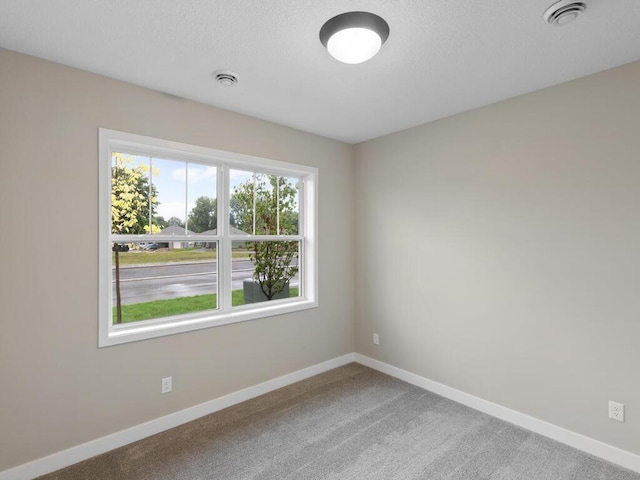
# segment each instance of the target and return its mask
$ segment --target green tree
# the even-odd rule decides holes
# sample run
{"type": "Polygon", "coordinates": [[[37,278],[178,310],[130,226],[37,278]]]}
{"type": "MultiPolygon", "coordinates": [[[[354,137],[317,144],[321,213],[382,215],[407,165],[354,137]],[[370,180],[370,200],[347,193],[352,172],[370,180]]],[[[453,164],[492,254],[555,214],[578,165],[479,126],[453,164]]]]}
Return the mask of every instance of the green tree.
{"type": "Polygon", "coordinates": [[[199,234],[206,231],[212,230],[217,228],[217,200],[206,196],[197,197],[194,207],[189,214],[188,219],[188,229],[199,234]]]}
{"type": "MultiPolygon", "coordinates": [[[[154,224],[150,224],[150,217],[156,213],[158,203],[155,189],[149,185],[147,172],[144,166],[132,166],[134,160],[132,156],[128,156],[120,153],[114,153],[112,161],[111,195],[112,234],[143,234],[153,230],[154,224]]],[[[122,323],[119,254],[129,250],[128,245],[115,243],[112,248],[115,258],[116,301],[117,323],[122,323]]]]}
{"type": "MultiPolygon", "coordinates": [[[[296,235],[298,231],[297,199],[298,195],[297,185],[293,185],[288,178],[263,174],[254,174],[253,178],[235,188],[231,200],[231,220],[235,227],[245,232],[255,235],[296,235]]],[[[259,285],[266,298],[270,300],[287,286],[292,277],[298,272],[298,241],[255,241],[246,243],[251,250],[250,257],[255,266],[253,278],[259,285]]]]}
{"type": "Polygon", "coordinates": [[[175,216],[171,216],[166,222],[168,228],[168,226],[173,226],[184,227],[184,222],[179,218],[175,216]]]}
{"type": "Polygon", "coordinates": [[[243,226],[241,218],[242,216],[242,206],[239,201],[236,192],[230,196],[230,225],[241,230],[243,226]]]}
{"type": "Polygon", "coordinates": [[[152,220],[154,225],[156,225],[161,229],[163,229],[169,226],[169,221],[165,220],[163,216],[154,216],[152,220]]]}

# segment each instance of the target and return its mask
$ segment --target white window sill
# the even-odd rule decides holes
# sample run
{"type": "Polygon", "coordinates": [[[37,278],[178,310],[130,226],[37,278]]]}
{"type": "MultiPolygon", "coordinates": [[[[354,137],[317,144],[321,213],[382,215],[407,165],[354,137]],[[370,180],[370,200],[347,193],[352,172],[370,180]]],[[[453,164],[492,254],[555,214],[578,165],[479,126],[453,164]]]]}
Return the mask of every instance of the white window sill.
{"type": "Polygon", "coordinates": [[[318,307],[317,301],[302,299],[288,299],[269,302],[265,305],[256,306],[256,304],[235,307],[231,312],[216,311],[171,317],[166,319],[151,320],[112,326],[104,331],[100,331],[98,347],[104,347],[182,333],[273,316],[291,313],[318,307]]]}

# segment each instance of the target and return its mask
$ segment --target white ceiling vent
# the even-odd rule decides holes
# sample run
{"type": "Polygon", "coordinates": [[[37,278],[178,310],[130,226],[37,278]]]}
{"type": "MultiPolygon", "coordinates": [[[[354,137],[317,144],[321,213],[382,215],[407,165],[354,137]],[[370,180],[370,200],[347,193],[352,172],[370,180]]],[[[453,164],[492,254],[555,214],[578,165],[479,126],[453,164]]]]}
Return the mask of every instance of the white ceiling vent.
{"type": "Polygon", "coordinates": [[[550,24],[556,26],[563,26],[573,21],[582,13],[586,10],[586,3],[584,2],[569,0],[562,0],[550,6],[544,13],[543,18],[550,24]]]}
{"type": "Polygon", "coordinates": [[[229,87],[233,86],[238,83],[238,78],[236,73],[229,70],[218,70],[213,73],[214,77],[219,84],[223,86],[229,87]]]}

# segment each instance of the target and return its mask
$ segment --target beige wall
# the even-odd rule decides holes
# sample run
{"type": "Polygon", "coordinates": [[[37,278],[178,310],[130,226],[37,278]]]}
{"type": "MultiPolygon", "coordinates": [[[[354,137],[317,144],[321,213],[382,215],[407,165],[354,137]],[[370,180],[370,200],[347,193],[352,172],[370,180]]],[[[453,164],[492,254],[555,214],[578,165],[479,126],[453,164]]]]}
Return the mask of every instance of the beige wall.
{"type": "Polygon", "coordinates": [[[0,49],[0,311],[2,317],[0,339],[0,471],[255,384],[353,351],[354,285],[353,245],[354,241],[354,171],[352,146],[166,95],[0,49]],[[319,203],[320,307],[313,310],[101,349],[97,349],[97,247],[98,177],[97,148],[98,126],[220,149],[319,167],[319,203]],[[169,395],[160,395],[160,378],[173,375],[174,391],[169,395]]]}
{"type": "Polygon", "coordinates": [[[640,450],[640,91],[640,62],[622,67],[361,144],[356,147],[357,289],[356,348],[359,352],[455,388],[638,454],[640,450]],[[607,419],[608,399],[627,404],[626,424],[607,419]],[[371,345],[372,332],[380,333],[380,346],[371,345]]]}
{"type": "Polygon", "coordinates": [[[0,471],[354,350],[382,361],[633,452],[640,455],[639,310],[637,302],[640,266],[640,134],[640,62],[358,145],[354,172],[352,146],[238,115],[0,49],[0,439],[0,471]],[[97,350],[97,127],[102,127],[320,167],[320,309],[97,350]],[[627,404],[627,422],[623,424],[606,419],[608,399],[627,404]],[[161,376],[173,375],[174,393],[158,394],[161,376]],[[381,346],[370,344],[373,331],[381,334],[381,346]]]}

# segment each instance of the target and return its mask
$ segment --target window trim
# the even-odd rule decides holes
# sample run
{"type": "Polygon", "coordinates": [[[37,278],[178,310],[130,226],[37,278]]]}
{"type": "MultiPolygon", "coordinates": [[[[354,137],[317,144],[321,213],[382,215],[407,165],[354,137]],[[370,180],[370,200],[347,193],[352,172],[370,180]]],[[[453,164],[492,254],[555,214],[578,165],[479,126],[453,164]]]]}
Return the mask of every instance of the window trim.
{"type": "MultiPolygon", "coordinates": [[[[98,347],[104,347],[268,317],[318,307],[318,250],[317,246],[318,168],[290,163],[107,129],[99,128],[98,137],[99,183],[98,194],[99,248],[98,263],[99,287],[98,316],[98,347]],[[113,151],[214,165],[220,167],[217,182],[218,234],[207,239],[217,242],[218,293],[218,310],[213,310],[119,325],[113,325],[112,315],[111,210],[111,157],[113,151]],[[299,234],[282,236],[251,236],[250,240],[296,240],[300,242],[300,253],[299,257],[301,288],[299,297],[232,307],[226,304],[230,301],[230,287],[224,295],[222,285],[231,285],[231,245],[234,240],[248,241],[247,236],[232,236],[228,229],[229,210],[229,173],[231,169],[253,170],[261,173],[299,177],[302,185],[299,203],[299,234]]],[[[134,241],[163,240],[162,236],[157,234],[120,236],[134,241]]],[[[179,235],[180,239],[196,238],[188,235],[179,235]]]]}

